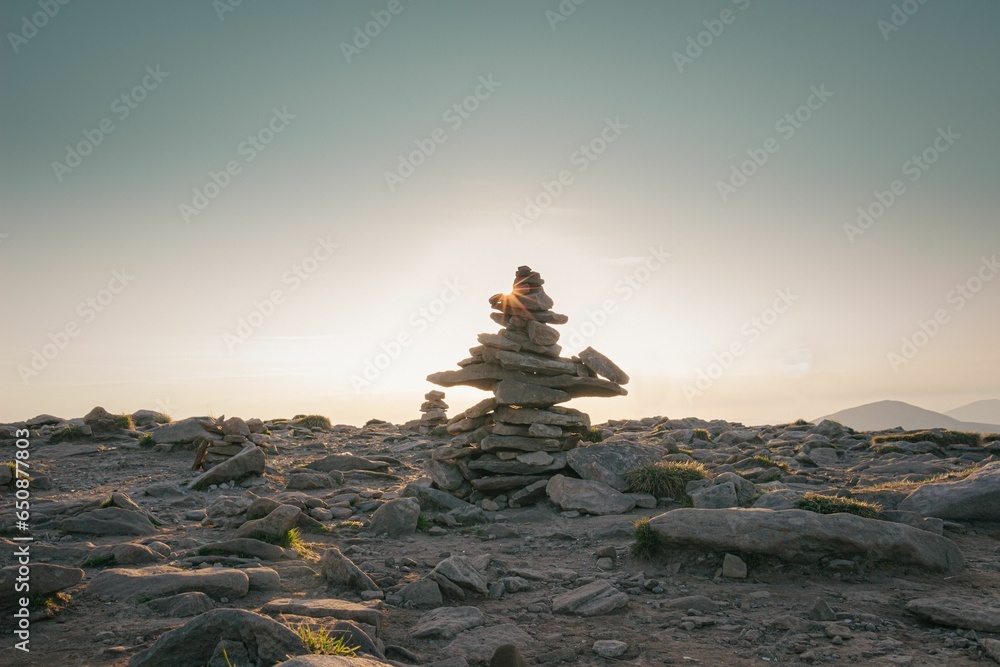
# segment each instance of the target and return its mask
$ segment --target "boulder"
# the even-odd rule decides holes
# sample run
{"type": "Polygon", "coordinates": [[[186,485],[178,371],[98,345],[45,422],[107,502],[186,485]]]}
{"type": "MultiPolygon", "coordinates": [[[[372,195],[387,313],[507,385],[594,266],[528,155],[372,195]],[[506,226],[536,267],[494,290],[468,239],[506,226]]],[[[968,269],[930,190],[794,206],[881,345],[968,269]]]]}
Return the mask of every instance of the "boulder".
{"type": "Polygon", "coordinates": [[[258,476],[264,474],[266,463],[266,456],[263,451],[254,445],[249,445],[239,453],[207,470],[189,483],[188,488],[202,491],[210,486],[232,481],[240,481],[251,476],[258,476]]]}
{"type": "Polygon", "coordinates": [[[244,597],[249,591],[249,579],[243,571],[234,569],[224,569],[184,570],[168,566],[151,566],[143,569],[108,569],[98,573],[86,588],[86,593],[103,599],[120,600],[135,603],[141,600],[164,597],[192,591],[201,592],[217,600],[222,598],[233,599],[244,597]]]}
{"type": "Polygon", "coordinates": [[[160,616],[167,617],[181,618],[195,616],[211,610],[216,606],[211,598],[200,592],[194,591],[152,600],[145,604],[149,609],[160,616]]]}
{"type": "Polygon", "coordinates": [[[706,486],[693,490],[689,493],[692,502],[692,506],[696,508],[717,509],[737,507],[739,503],[735,485],[731,482],[726,482],[718,484],[706,486]]]}
{"type": "Polygon", "coordinates": [[[442,583],[441,579],[445,580],[445,584],[449,583],[458,587],[484,595],[488,594],[488,586],[483,576],[467,557],[459,555],[454,555],[439,562],[427,576],[431,579],[442,583]]]}
{"type": "Polygon", "coordinates": [[[419,502],[411,498],[397,498],[382,505],[372,514],[368,528],[371,533],[376,535],[383,534],[396,538],[415,534],[420,511],[419,502]]]}
{"type": "Polygon", "coordinates": [[[941,625],[980,632],[1000,633],[1000,608],[991,605],[993,600],[968,601],[949,597],[930,597],[911,600],[906,606],[907,611],[932,622],[941,625]]]}
{"type": "Polygon", "coordinates": [[[411,582],[399,590],[399,594],[405,603],[418,608],[435,608],[443,605],[443,599],[440,587],[437,582],[431,579],[424,578],[411,582]]]}
{"type": "Polygon", "coordinates": [[[477,607],[463,606],[461,607],[441,607],[425,613],[411,631],[410,636],[416,639],[451,639],[463,631],[485,625],[487,619],[477,607]]]}
{"type": "Polygon", "coordinates": [[[244,646],[251,665],[272,665],[291,656],[309,654],[308,649],[296,632],[271,619],[252,612],[235,609],[218,609],[201,614],[179,628],[166,632],[149,648],[135,655],[128,663],[129,667],[157,667],[163,665],[206,665],[212,658],[219,643],[225,641],[235,642],[244,646]]]}
{"type": "Polygon", "coordinates": [[[110,561],[111,564],[120,566],[131,565],[143,565],[164,560],[164,556],[145,545],[134,543],[125,543],[95,548],[87,557],[87,561],[110,561]]]}
{"type": "Polygon", "coordinates": [[[240,526],[236,533],[236,538],[262,538],[269,541],[281,541],[285,538],[289,530],[297,526],[301,512],[299,508],[292,505],[280,505],[260,519],[250,520],[240,526]]]}
{"type": "Polygon", "coordinates": [[[280,663],[274,667],[393,667],[393,663],[384,662],[380,660],[368,657],[358,656],[348,657],[333,655],[302,655],[280,663]]]}
{"type": "Polygon", "coordinates": [[[617,590],[608,581],[598,580],[558,595],[552,600],[552,613],[570,614],[589,617],[607,614],[626,605],[629,599],[628,595],[617,590]]]}
{"type": "Polygon", "coordinates": [[[163,425],[152,431],[154,443],[159,444],[169,443],[176,444],[188,444],[204,439],[211,441],[221,440],[222,436],[210,432],[205,429],[200,419],[192,417],[163,425]]]}
{"type": "Polygon", "coordinates": [[[294,556],[294,552],[289,553],[283,547],[252,538],[238,538],[219,542],[210,543],[198,548],[197,553],[201,555],[219,554],[255,558],[268,561],[273,561],[294,556]]]}
{"type": "Polygon", "coordinates": [[[61,523],[61,527],[64,532],[97,535],[135,535],[142,536],[155,534],[158,530],[143,513],[118,507],[106,507],[97,509],[64,519],[61,523]]]}
{"type": "Polygon", "coordinates": [[[325,551],[321,559],[321,574],[328,583],[334,586],[362,591],[376,591],[380,590],[378,585],[349,558],[342,553],[338,547],[332,546],[325,551]]]}
{"type": "Polygon", "coordinates": [[[578,355],[582,363],[598,375],[612,382],[623,385],[630,381],[630,377],[619,367],[607,357],[591,347],[588,347],[582,351],[578,355]]]}
{"type": "Polygon", "coordinates": [[[603,442],[573,449],[567,453],[567,463],[581,478],[601,482],[619,491],[629,491],[629,486],[625,479],[625,472],[642,465],[660,462],[665,452],[657,447],[639,444],[623,438],[612,438],[603,442]]]}
{"type": "Polygon", "coordinates": [[[359,470],[366,471],[378,471],[383,472],[389,470],[389,464],[382,461],[376,461],[353,455],[349,453],[343,453],[339,454],[332,454],[310,463],[305,467],[322,472],[359,470]]]}
{"type": "Polygon", "coordinates": [[[323,598],[321,599],[278,599],[270,601],[263,606],[261,611],[267,614],[284,615],[288,614],[316,618],[332,618],[340,620],[346,620],[381,628],[383,613],[377,609],[370,606],[333,598],[323,598]]]}
{"type": "Polygon", "coordinates": [[[546,485],[546,493],[550,499],[564,510],[574,510],[596,515],[622,514],[635,508],[635,500],[601,482],[575,479],[555,474],[546,485]]]}
{"type": "Polygon", "coordinates": [[[843,558],[861,557],[871,561],[917,566],[930,570],[952,573],[960,571],[964,564],[962,553],[954,543],[945,538],[907,525],[865,518],[845,513],[825,515],[801,510],[731,509],[695,509],[683,508],[664,513],[652,519],[649,524],[665,548],[689,548],[771,555],[785,561],[815,563],[824,557],[843,558]]]}
{"type": "Polygon", "coordinates": [[[444,648],[444,653],[450,656],[461,657],[471,662],[485,664],[502,645],[513,645],[522,651],[536,644],[531,636],[514,624],[501,624],[503,625],[485,626],[463,632],[444,648]]]}
{"type": "Polygon", "coordinates": [[[170,418],[166,414],[156,411],[143,409],[137,411],[132,414],[133,423],[137,427],[153,427],[162,424],[166,424],[170,422],[170,418]]]}
{"type": "Polygon", "coordinates": [[[922,485],[903,500],[898,507],[899,510],[915,512],[926,517],[930,516],[950,520],[973,520],[996,521],[1000,520],[1000,462],[991,462],[963,479],[956,481],[922,485]]]}
{"type": "MultiPolygon", "coordinates": [[[[85,577],[82,569],[44,563],[32,563],[30,572],[30,595],[49,595],[76,585],[85,577]]],[[[19,566],[15,565],[0,569],[0,607],[17,607],[20,597],[27,596],[29,592],[16,591],[15,586],[19,573],[19,566]]]]}

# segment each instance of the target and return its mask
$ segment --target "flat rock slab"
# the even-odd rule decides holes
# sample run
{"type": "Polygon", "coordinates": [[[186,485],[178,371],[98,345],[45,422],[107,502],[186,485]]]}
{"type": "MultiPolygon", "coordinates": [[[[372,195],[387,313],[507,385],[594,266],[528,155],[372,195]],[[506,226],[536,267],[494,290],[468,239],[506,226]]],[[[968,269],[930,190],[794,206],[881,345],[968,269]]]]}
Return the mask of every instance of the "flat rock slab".
{"type": "Polygon", "coordinates": [[[280,663],[274,667],[392,667],[392,663],[385,662],[365,656],[346,657],[333,655],[302,655],[280,663]]]}
{"type": "Polygon", "coordinates": [[[649,445],[643,445],[621,438],[613,438],[600,443],[575,448],[567,453],[567,463],[581,478],[601,482],[619,491],[626,491],[630,488],[624,476],[627,471],[645,464],[658,463],[667,452],[662,448],[649,445]]]}
{"type": "Polygon", "coordinates": [[[361,470],[366,471],[388,471],[390,465],[383,461],[372,460],[347,453],[341,454],[332,454],[311,463],[306,466],[311,469],[324,472],[361,470]]]}
{"type": "Polygon", "coordinates": [[[221,554],[228,554],[256,558],[263,560],[274,561],[290,556],[285,549],[279,546],[251,538],[237,538],[220,542],[207,544],[197,550],[198,555],[221,554]]]}
{"type": "Polygon", "coordinates": [[[535,643],[531,636],[514,624],[504,624],[493,626],[476,628],[462,633],[444,649],[448,656],[460,656],[471,662],[487,663],[491,659],[497,648],[506,644],[512,644],[523,650],[527,649],[535,643]]]}
{"type": "Polygon", "coordinates": [[[380,628],[383,616],[382,612],[370,606],[332,598],[321,599],[279,599],[270,601],[262,607],[261,612],[268,614],[291,614],[316,618],[335,618],[339,620],[347,620],[366,624],[380,628]]]}
{"type": "Polygon", "coordinates": [[[549,498],[564,510],[579,511],[595,515],[603,515],[622,514],[635,508],[635,500],[601,482],[571,478],[556,474],[546,485],[546,492],[549,498]]]}
{"type": "Polygon", "coordinates": [[[225,641],[238,642],[246,648],[252,665],[272,665],[292,655],[308,654],[308,650],[296,632],[271,619],[252,612],[235,609],[218,609],[201,614],[179,628],[166,632],[149,648],[135,655],[128,663],[129,667],[158,667],[168,665],[204,665],[209,663],[219,643],[225,641]]]}
{"type": "Polygon", "coordinates": [[[141,569],[108,569],[97,574],[87,587],[86,593],[100,598],[136,602],[195,591],[204,593],[217,600],[224,597],[230,600],[245,597],[249,590],[249,580],[244,571],[233,569],[184,570],[168,566],[153,566],[141,569]]]}
{"type": "Polygon", "coordinates": [[[607,614],[628,604],[628,595],[619,591],[606,581],[599,580],[570,591],[557,595],[553,600],[552,611],[556,613],[569,614],[591,617],[607,614]]]}
{"type": "Polygon", "coordinates": [[[948,597],[932,597],[912,600],[906,606],[906,610],[931,622],[941,625],[980,632],[1000,633],[1000,608],[988,606],[985,601],[969,601],[948,597]]]}
{"type": "Polygon", "coordinates": [[[488,585],[482,575],[469,558],[459,555],[454,555],[438,563],[428,575],[430,579],[436,580],[441,577],[462,588],[484,595],[488,594],[488,585]]]}
{"type": "MultiPolygon", "coordinates": [[[[60,591],[78,584],[84,577],[84,570],[76,568],[43,563],[32,563],[30,573],[30,595],[46,595],[60,591]]],[[[20,592],[15,590],[16,581],[19,575],[19,566],[10,566],[0,569],[0,607],[17,606],[20,597],[27,596],[28,592],[20,592]]]]}
{"type": "Polygon", "coordinates": [[[461,607],[441,607],[425,613],[417,624],[411,631],[411,637],[419,639],[426,639],[435,638],[450,639],[464,631],[485,625],[487,619],[478,608],[469,606],[461,607]]]}
{"type": "Polygon", "coordinates": [[[662,546],[669,548],[689,548],[764,554],[791,562],[814,563],[824,557],[861,558],[871,561],[916,566],[935,571],[957,573],[964,565],[964,559],[957,545],[946,538],[903,524],[864,518],[849,514],[822,515],[803,510],[732,509],[696,509],[684,508],[667,512],[651,519],[649,525],[656,533],[662,546]]]}
{"type": "Polygon", "coordinates": [[[995,521],[1000,520],[1000,462],[992,462],[963,479],[953,482],[934,484],[925,484],[917,489],[901,502],[897,509],[950,520],[980,520],[995,521]]]}
{"type": "Polygon", "coordinates": [[[139,512],[115,507],[106,507],[97,509],[64,519],[61,524],[63,532],[97,535],[132,535],[143,536],[156,534],[157,529],[146,516],[139,512]]]}

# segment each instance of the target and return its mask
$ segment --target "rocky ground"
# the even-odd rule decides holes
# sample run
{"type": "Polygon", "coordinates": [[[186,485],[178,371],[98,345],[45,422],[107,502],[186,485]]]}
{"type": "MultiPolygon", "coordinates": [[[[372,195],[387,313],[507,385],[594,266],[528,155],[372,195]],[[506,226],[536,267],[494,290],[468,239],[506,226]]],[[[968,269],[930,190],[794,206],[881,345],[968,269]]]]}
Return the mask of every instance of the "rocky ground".
{"type": "MultiPolygon", "coordinates": [[[[498,646],[513,643],[527,664],[884,665],[962,665],[1000,661],[1000,525],[1000,442],[952,442],[940,433],[918,434],[888,444],[832,423],[750,427],[719,421],[647,419],[597,425],[600,438],[552,481],[535,504],[508,508],[507,497],[472,496],[469,503],[434,489],[426,471],[432,452],[450,438],[416,434],[411,427],[374,422],[359,428],[306,419],[266,421],[243,438],[216,443],[220,464],[207,472],[191,470],[202,429],[197,419],[164,425],[153,413],[136,413],[134,423],[43,418],[0,427],[0,460],[14,460],[19,427],[29,430],[31,514],[28,533],[17,527],[11,473],[0,466],[1,604],[4,635],[0,663],[46,665],[225,665],[222,647],[233,665],[272,664],[309,651],[291,627],[328,628],[362,649],[349,662],[289,661],[289,665],[352,664],[445,665],[487,664],[498,646]],[[623,489],[624,472],[648,461],[701,462],[707,475],[673,497],[655,497],[623,489]],[[32,536],[30,654],[13,649],[17,607],[15,537],[32,536]],[[875,518],[805,511],[837,506],[807,494],[877,503],[875,518]],[[633,556],[635,522],[653,517],[644,530],[653,558],[633,556]]],[[[509,655],[493,664],[519,664],[509,655]]]]}

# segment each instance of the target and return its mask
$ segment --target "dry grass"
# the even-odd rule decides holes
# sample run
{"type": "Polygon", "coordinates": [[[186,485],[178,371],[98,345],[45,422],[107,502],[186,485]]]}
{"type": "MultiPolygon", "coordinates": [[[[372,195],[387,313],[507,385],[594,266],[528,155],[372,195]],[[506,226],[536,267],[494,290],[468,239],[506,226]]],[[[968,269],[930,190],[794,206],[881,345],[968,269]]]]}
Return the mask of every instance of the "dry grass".
{"type": "Polygon", "coordinates": [[[879,504],[854,499],[811,493],[806,493],[796,504],[797,508],[821,514],[849,513],[866,518],[876,519],[880,515],[882,508],[879,504]]]}
{"type": "Polygon", "coordinates": [[[932,442],[940,446],[958,445],[979,446],[981,441],[981,435],[977,433],[945,430],[937,431],[924,430],[910,432],[886,434],[875,436],[872,440],[873,445],[903,441],[910,442],[932,442]]]}
{"type": "Polygon", "coordinates": [[[853,493],[873,493],[887,491],[911,491],[924,485],[957,481],[967,477],[981,468],[981,464],[964,470],[945,473],[940,474],[920,480],[900,480],[880,483],[869,487],[859,487],[854,489],[853,493]]]}
{"type": "Polygon", "coordinates": [[[657,462],[636,467],[626,472],[624,476],[629,486],[630,491],[650,494],[658,498],[663,497],[678,498],[684,496],[687,483],[704,478],[706,474],[704,466],[700,463],[686,462],[657,462]]]}

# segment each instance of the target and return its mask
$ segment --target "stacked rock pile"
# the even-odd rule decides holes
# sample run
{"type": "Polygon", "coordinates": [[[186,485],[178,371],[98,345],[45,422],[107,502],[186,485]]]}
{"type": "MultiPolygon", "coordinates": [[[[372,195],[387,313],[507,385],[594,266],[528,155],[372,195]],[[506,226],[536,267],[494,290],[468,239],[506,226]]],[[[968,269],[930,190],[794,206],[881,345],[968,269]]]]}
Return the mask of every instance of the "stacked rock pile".
{"type": "Polygon", "coordinates": [[[445,425],[448,421],[446,411],[449,406],[444,400],[445,393],[437,390],[433,390],[424,395],[425,402],[420,406],[421,417],[419,421],[419,430],[423,433],[430,433],[437,427],[445,425]]]}
{"type": "Polygon", "coordinates": [[[562,358],[558,331],[551,325],[566,324],[568,318],[551,310],[554,301],[545,293],[541,276],[526,266],[518,267],[511,293],[494,295],[488,300],[494,311],[490,317],[502,327],[499,332],[478,335],[479,346],[470,349],[471,357],[459,362],[460,370],[440,372],[428,376],[428,381],[445,387],[464,385],[491,391],[494,395],[451,418],[446,429],[454,437],[449,445],[433,450],[430,474],[438,487],[462,498],[476,491],[483,495],[507,494],[514,505],[544,496],[545,483],[552,476],[566,469],[566,452],[576,447],[590,429],[590,418],[583,412],[558,405],[578,397],[605,397],[625,395],[629,376],[606,357],[589,347],[577,357],[562,358]]]}
{"type": "Polygon", "coordinates": [[[238,417],[232,417],[228,419],[221,418],[216,420],[199,420],[204,430],[218,438],[212,439],[203,438],[198,445],[195,467],[208,467],[227,460],[241,451],[250,443],[266,449],[267,438],[264,434],[264,423],[259,419],[253,418],[246,421],[238,417]]]}

